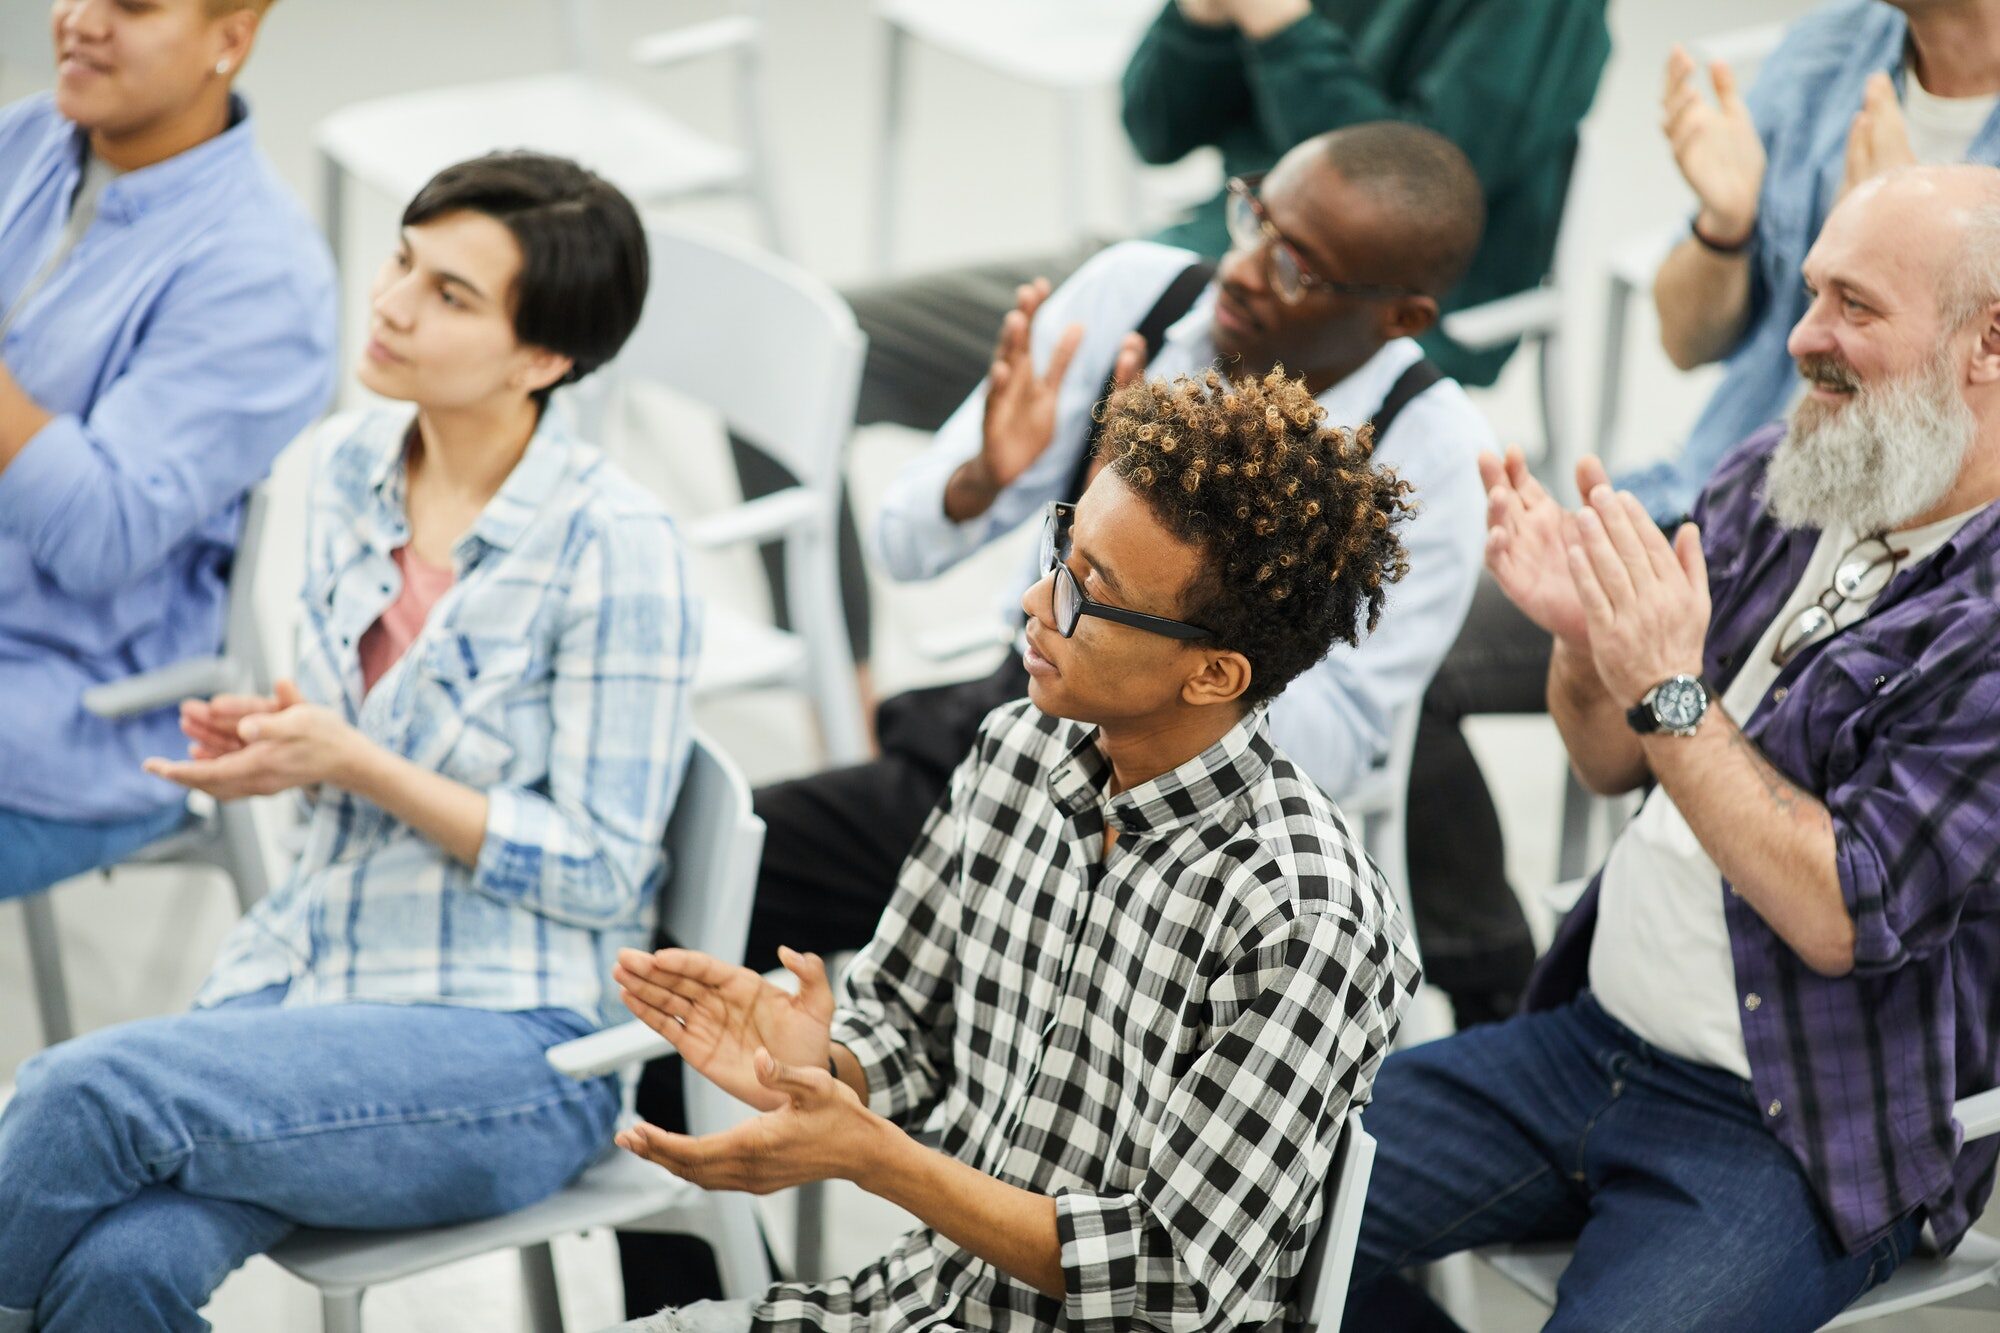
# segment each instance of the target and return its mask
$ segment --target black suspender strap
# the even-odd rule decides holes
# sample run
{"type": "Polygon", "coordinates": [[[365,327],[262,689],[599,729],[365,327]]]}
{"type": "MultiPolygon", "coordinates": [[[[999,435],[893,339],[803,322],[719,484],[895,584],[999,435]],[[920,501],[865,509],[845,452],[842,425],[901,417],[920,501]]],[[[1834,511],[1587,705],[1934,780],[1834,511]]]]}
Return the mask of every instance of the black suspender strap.
{"type": "MultiPolygon", "coordinates": [[[[1166,330],[1187,313],[1215,275],[1215,265],[1207,261],[1197,261],[1180,272],[1165,289],[1135,329],[1144,344],[1146,363],[1150,363],[1159,351],[1166,330]]],[[[1096,410],[1115,390],[1115,356],[1113,367],[1107,375],[1093,407],[1091,424],[1065,494],[1073,501],[1081,496],[1103,427],[1096,410]]]]}
{"type": "Polygon", "coordinates": [[[1446,376],[1428,358],[1421,358],[1405,369],[1393,385],[1372,419],[1374,430],[1373,437],[1377,447],[1384,441],[1392,424],[1410,402],[1446,376]]]}

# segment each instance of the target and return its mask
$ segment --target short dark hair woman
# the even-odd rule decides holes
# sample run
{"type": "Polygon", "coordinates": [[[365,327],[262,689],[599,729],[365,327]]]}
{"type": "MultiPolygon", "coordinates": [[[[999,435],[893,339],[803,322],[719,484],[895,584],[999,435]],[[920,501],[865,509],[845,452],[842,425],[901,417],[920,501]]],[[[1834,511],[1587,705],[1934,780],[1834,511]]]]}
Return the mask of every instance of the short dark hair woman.
{"type": "Polygon", "coordinates": [[[268,698],[222,697],[183,706],[189,758],[148,761],[149,772],[226,800],[295,789],[311,808],[304,849],[287,882],[236,927],[192,1013],[110,1028],[31,1059],[0,1125],[0,1318],[58,1330],[190,1325],[220,1277],[300,1224],[361,1228],[433,1226],[518,1208],[562,1186],[607,1145],[620,1099],[611,1079],[578,1084],[548,1068],[542,1051],[599,1026],[616,949],[646,940],[664,827],[685,762],[697,622],[672,524],[639,487],[544,411],[550,393],[612,358],[637,322],[648,282],[644,231],[627,199],[568,161],[515,152],[449,167],[416,197],[374,286],[361,383],[411,407],[338,416],[318,430],[306,528],[307,574],[297,677],[268,698]]]}

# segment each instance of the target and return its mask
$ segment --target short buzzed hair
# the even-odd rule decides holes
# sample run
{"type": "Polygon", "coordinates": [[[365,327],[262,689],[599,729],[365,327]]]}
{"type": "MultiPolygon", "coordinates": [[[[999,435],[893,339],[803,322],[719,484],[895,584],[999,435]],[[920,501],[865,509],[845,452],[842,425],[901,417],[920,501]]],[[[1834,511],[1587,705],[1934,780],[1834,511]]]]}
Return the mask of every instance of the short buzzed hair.
{"type": "Polygon", "coordinates": [[[1462,279],[1479,247],[1485,220],[1484,193],[1472,164],[1454,143],[1432,130],[1406,122],[1380,121],[1346,127],[1317,136],[1325,161],[1345,179],[1387,203],[1399,219],[1397,252],[1403,272],[1379,275],[1440,298],[1462,279]]]}
{"type": "Polygon", "coordinates": [[[206,7],[211,16],[216,17],[238,10],[249,9],[256,11],[261,17],[277,0],[206,0],[206,7]]]}

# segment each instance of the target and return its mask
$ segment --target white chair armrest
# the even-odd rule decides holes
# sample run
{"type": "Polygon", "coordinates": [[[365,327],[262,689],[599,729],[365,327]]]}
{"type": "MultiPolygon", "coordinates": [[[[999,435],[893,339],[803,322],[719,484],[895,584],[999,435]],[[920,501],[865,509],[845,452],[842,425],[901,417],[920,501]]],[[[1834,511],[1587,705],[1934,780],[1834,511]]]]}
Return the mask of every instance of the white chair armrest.
{"type": "Polygon", "coordinates": [[[1469,350],[1478,351],[1500,347],[1523,338],[1546,335],[1554,332],[1562,316],[1559,292],[1554,287],[1539,287],[1445,315],[1443,322],[1444,333],[1469,350]]]}
{"type": "Polygon", "coordinates": [[[1954,1106],[1953,1113],[1963,1128],[1965,1139],[1969,1141],[2000,1134],[2000,1088],[1960,1099],[1954,1106]]]}
{"type": "Polygon", "coordinates": [[[659,68],[751,45],[758,37],[758,20],[746,15],[721,18],[649,35],[638,40],[632,48],[632,59],[640,65],[659,68]]]}
{"type": "Polygon", "coordinates": [[[689,544],[698,548],[713,548],[747,542],[771,540],[793,529],[806,528],[824,521],[823,499],[804,487],[792,487],[752,500],[730,509],[689,523],[684,530],[689,544]]]}
{"type": "Polygon", "coordinates": [[[243,673],[237,664],[225,658],[213,657],[186,660],[85,691],[81,701],[88,712],[103,718],[121,718],[173,705],[189,698],[203,698],[241,688],[243,673]]]}
{"type": "Polygon", "coordinates": [[[544,1057],[558,1071],[577,1080],[589,1079],[675,1053],[673,1048],[665,1039],[641,1022],[633,1020],[548,1048],[544,1057]]]}
{"type": "Polygon", "coordinates": [[[1010,644],[1017,630],[1011,625],[987,624],[972,624],[949,629],[923,632],[915,636],[913,647],[920,656],[932,662],[944,662],[1010,644]]]}

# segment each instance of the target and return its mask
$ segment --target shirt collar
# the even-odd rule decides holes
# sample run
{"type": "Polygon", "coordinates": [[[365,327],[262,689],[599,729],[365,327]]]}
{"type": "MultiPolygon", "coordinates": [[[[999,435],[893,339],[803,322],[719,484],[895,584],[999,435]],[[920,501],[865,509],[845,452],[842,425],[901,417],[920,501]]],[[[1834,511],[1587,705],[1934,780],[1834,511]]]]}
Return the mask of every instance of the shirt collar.
{"type": "MultiPolygon", "coordinates": [[[[215,205],[210,193],[216,183],[244,170],[257,151],[248,105],[233,92],[230,96],[230,126],[220,134],[161,162],[123,173],[107,184],[98,204],[98,217],[111,221],[131,222],[154,210],[192,199],[203,200],[205,206],[215,205]]],[[[71,168],[79,171],[88,147],[88,134],[79,127],[73,130],[71,168]]]]}
{"type": "MultiPolygon", "coordinates": [[[[510,549],[557,491],[575,445],[553,411],[544,409],[525,453],[454,550],[462,554],[473,541],[495,549],[510,549]]],[[[413,418],[391,417],[392,438],[384,441],[368,483],[375,501],[371,513],[363,516],[362,530],[381,550],[391,550],[408,540],[405,494],[407,443],[416,426],[413,418]]]]}
{"type": "Polygon", "coordinates": [[[1163,833],[1198,822],[1235,799],[1267,771],[1276,751],[1269,740],[1265,707],[1257,706],[1206,750],[1172,770],[1105,801],[1103,795],[1111,776],[1111,767],[1098,745],[1098,729],[1072,725],[1072,743],[1049,775],[1050,790],[1059,808],[1070,818],[1102,805],[1106,823],[1121,832],[1136,835],[1163,833]]]}

